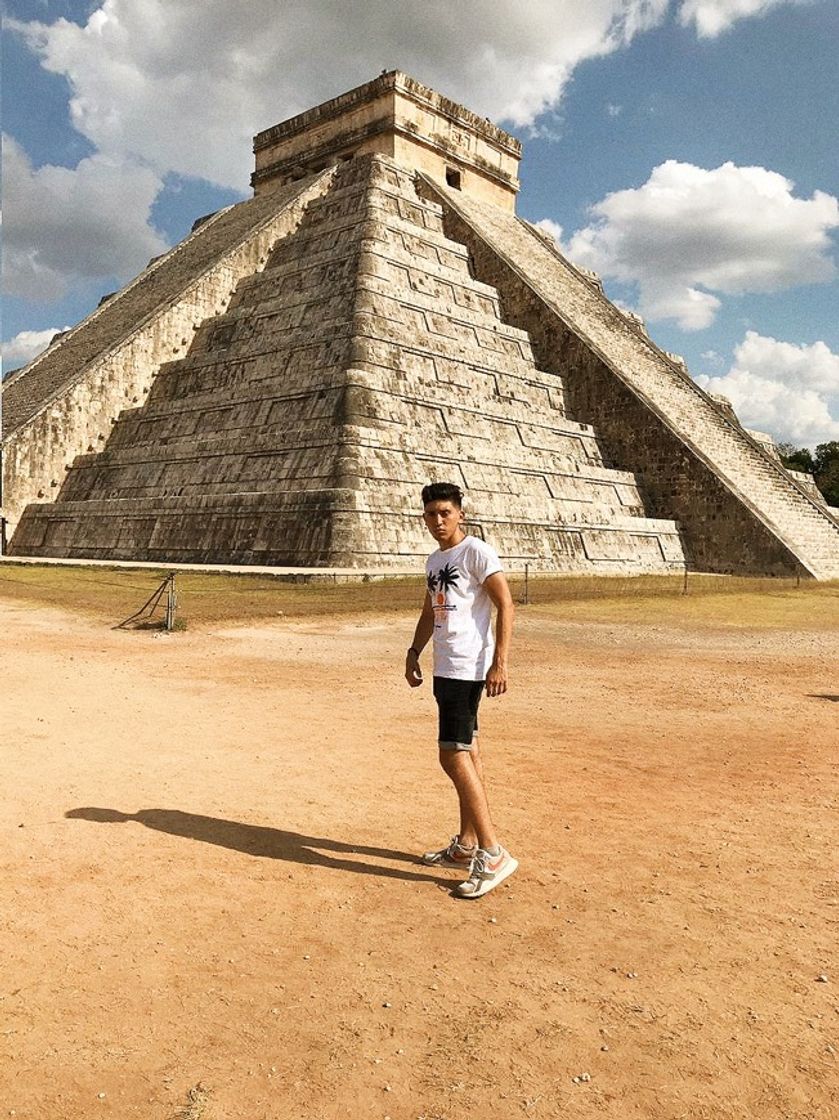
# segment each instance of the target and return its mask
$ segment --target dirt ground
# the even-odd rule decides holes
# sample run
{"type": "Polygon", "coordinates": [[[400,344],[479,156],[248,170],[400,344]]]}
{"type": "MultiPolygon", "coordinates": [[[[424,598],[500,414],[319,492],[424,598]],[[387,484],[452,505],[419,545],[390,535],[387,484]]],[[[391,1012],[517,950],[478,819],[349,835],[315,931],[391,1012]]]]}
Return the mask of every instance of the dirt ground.
{"type": "Polygon", "coordinates": [[[507,1120],[516,1116],[670,1120],[827,1120],[839,1111],[839,799],[836,786],[839,640],[836,628],[778,629],[571,618],[521,609],[510,693],[482,707],[483,746],[494,814],[505,844],[522,860],[518,873],[482,901],[455,900],[448,892],[457,874],[418,866],[414,853],[446,841],[453,831],[453,797],[436,765],[431,687],[411,692],[400,676],[414,616],[276,620],[209,626],[171,635],[112,631],[99,620],[0,597],[3,687],[3,817],[0,1114],[28,1120],[338,1120],[507,1120]]]}

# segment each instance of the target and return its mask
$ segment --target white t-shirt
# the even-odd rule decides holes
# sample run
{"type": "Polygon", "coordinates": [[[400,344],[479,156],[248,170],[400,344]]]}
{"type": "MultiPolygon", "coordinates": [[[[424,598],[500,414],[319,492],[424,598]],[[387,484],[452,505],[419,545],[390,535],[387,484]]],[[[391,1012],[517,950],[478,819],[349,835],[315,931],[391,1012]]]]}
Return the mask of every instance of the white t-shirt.
{"type": "Polygon", "coordinates": [[[433,671],[435,676],[474,681],[485,679],[494,654],[494,642],[491,624],[492,602],[482,584],[488,577],[503,570],[499,558],[495,551],[481,540],[467,535],[459,544],[447,550],[437,550],[426,561],[427,585],[434,613],[433,650],[433,671]]]}

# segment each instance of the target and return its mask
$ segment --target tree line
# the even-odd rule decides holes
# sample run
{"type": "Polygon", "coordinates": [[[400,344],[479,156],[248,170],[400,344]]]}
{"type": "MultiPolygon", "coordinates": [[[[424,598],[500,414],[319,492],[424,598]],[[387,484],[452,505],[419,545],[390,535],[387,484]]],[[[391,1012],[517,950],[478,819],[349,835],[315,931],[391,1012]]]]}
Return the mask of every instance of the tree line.
{"type": "Polygon", "coordinates": [[[829,505],[839,507],[839,441],[831,441],[817,445],[814,452],[807,448],[796,448],[792,443],[782,443],[777,446],[783,464],[790,469],[807,472],[813,475],[816,483],[829,505]]]}

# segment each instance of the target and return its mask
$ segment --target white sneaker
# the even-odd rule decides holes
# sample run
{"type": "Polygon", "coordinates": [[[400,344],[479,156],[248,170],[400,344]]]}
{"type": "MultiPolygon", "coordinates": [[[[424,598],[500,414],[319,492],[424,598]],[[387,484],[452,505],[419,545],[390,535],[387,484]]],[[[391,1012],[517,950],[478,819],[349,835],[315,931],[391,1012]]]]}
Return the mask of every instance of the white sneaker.
{"type": "Polygon", "coordinates": [[[502,847],[498,855],[493,855],[485,850],[478,848],[472,861],[469,877],[455,888],[454,892],[458,897],[469,898],[478,898],[492,890],[513,873],[518,868],[518,861],[502,847]]]}
{"type": "Polygon", "coordinates": [[[454,836],[447,847],[441,850],[425,852],[420,858],[422,863],[431,866],[439,866],[455,868],[462,870],[469,870],[477,849],[473,847],[466,847],[460,844],[458,836],[454,836]]]}

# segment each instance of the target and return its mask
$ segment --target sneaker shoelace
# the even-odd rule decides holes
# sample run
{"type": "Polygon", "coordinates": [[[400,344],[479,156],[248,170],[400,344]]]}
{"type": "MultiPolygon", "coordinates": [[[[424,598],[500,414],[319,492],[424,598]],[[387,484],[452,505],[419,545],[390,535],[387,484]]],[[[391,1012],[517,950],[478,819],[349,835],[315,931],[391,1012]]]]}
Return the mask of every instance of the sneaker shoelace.
{"type": "Polygon", "coordinates": [[[470,879],[481,880],[492,877],[492,873],[487,871],[487,862],[488,854],[479,848],[474,855],[470,875],[470,879]]]}

